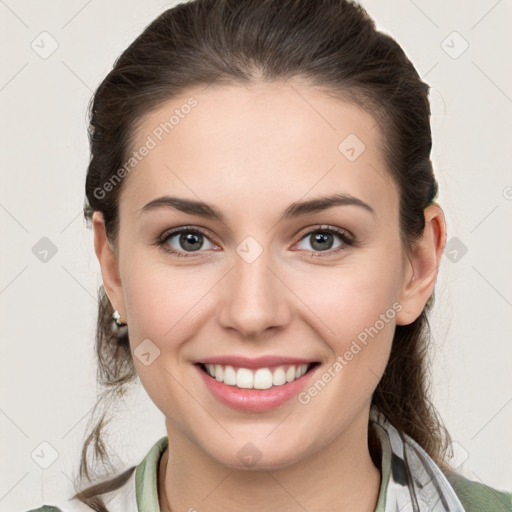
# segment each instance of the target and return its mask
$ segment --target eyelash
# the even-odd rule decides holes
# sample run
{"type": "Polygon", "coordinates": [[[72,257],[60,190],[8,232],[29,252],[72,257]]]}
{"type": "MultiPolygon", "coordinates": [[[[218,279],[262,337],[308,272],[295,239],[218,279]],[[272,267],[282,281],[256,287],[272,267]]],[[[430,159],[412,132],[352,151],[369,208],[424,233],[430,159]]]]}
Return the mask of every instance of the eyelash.
{"type": "MultiPolygon", "coordinates": [[[[300,238],[299,242],[315,233],[328,233],[333,234],[339,237],[343,243],[338,247],[332,250],[324,251],[316,251],[312,252],[311,257],[326,257],[322,254],[325,253],[329,256],[336,254],[345,250],[349,247],[356,245],[356,239],[351,237],[344,231],[331,227],[322,227],[308,231],[300,238]]],[[[184,251],[178,251],[170,247],[167,243],[170,239],[179,234],[186,233],[200,234],[210,239],[207,233],[200,229],[195,227],[184,226],[163,234],[163,235],[156,240],[156,245],[160,246],[163,250],[178,257],[199,257],[184,251]]],[[[195,251],[198,252],[205,252],[203,251],[195,251]]]]}

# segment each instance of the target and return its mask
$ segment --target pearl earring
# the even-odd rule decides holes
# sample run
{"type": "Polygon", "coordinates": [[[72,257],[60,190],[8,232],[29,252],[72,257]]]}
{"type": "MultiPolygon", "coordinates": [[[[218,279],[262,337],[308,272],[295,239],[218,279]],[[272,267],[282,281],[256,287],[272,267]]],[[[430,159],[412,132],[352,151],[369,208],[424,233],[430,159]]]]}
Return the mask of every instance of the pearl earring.
{"type": "Polygon", "coordinates": [[[123,320],[121,316],[117,310],[115,310],[112,316],[115,322],[116,326],[121,327],[127,325],[123,320]]]}
{"type": "Polygon", "coordinates": [[[112,330],[116,337],[121,338],[127,334],[128,329],[127,324],[122,320],[121,316],[117,310],[116,309],[112,315],[113,319],[112,326],[112,330]]]}

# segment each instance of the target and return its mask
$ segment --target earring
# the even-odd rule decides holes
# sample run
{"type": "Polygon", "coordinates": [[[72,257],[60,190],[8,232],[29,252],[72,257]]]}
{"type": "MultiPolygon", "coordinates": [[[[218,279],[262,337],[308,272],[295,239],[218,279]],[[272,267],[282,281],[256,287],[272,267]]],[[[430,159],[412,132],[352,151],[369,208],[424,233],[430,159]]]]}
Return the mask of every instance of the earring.
{"type": "Polygon", "coordinates": [[[122,327],[126,325],[127,325],[123,320],[121,316],[117,310],[116,309],[112,315],[113,318],[117,327],[122,327]]]}
{"type": "Polygon", "coordinates": [[[116,309],[112,315],[113,318],[112,327],[113,334],[114,332],[117,337],[121,338],[127,334],[127,329],[128,331],[127,325],[123,320],[117,310],[116,309]]]}

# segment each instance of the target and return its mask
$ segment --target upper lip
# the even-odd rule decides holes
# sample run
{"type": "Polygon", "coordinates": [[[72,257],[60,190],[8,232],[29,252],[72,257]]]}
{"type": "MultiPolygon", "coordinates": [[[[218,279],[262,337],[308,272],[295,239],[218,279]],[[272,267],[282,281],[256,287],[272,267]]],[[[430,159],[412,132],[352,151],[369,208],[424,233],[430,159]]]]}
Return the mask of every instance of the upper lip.
{"type": "Polygon", "coordinates": [[[249,358],[241,356],[227,355],[225,356],[216,356],[203,359],[196,362],[206,364],[210,364],[229,365],[235,367],[251,369],[277,366],[292,365],[300,365],[313,363],[316,362],[310,359],[294,358],[287,356],[274,356],[272,355],[262,356],[255,358],[249,358]]]}

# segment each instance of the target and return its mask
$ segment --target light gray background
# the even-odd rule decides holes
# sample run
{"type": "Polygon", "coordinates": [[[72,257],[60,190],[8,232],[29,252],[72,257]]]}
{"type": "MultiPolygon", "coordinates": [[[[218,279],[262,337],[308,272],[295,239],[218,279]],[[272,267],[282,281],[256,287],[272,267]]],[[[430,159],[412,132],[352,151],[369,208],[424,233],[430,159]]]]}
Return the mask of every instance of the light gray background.
{"type": "MultiPolygon", "coordinates": [[[[122,51],[150,21],[171,4],[160,0],[52,1],[0,0],[2,59],[0,71],[1,139],[0,232],[2,244],[0,272],[1,357],[0,444],[1,448],[0,505],[1,511],[26,510],[71,493],[70,478],[76,471],[86,423],[95,400],[95,370],[93,343],[96,314],[96,291],[101,280],[90,231],[85,228],[81,212],[88,155],[86,107],[91,94],[122,51]],[[42,237],[48,237],[58,250],[43,263],[32,251],[42,237]],[[54,53],[43,59],[30,45],[42,52],[51,48],[51,38],[39,35],[46,30],[59,45],[54,53]],[[40,443],[47,442],[59,453],[57,460],[44,470],[33,459],[50,462],[51,449],[40,443]]],[[[370,0],[362,2],[381,28],[396,38],[432,89],[433,159],[441,190],[440,201],[446,214],[452,252],[443,256],[432,323],[434,331],[434,391],[436,404],[455,441],[455,462],[469,478],[512,490],[512,348],[512,176],[510,165],[512,102],[511,38],[512,4],[510,0],[449,1],[370,0]]],[[[165,434],[163,417],[139,384],[131,397],[117,408],[109,442],[121,468],[138,463],[155,441],[165,434]]]]}

